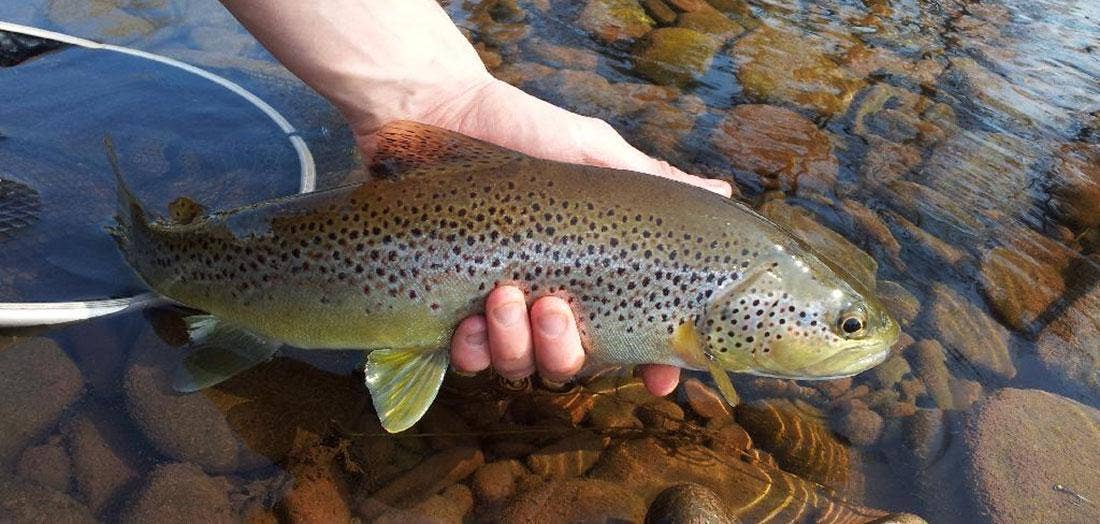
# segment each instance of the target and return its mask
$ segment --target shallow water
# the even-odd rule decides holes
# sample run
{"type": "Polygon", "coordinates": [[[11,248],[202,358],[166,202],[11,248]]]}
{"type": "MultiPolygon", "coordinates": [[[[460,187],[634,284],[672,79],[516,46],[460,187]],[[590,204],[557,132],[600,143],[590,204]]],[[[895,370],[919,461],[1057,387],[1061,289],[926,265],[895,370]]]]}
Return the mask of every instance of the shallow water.
{"type": "MultiPolygon", "coordinates": [[[[555,103],[609,121],[634,144],[689,171],[733,180],[744,199],[868,282],[873,280],[907,334],[887,363],[850,380],[816,383],[733,377],[742,402],[731,414],[715,401],[704,376],[665,399],[652,399],[633,381],[613,377],[563,389],[483,378],[450,377],[437,407],[409,435],[381,435],[356,369],[358,356],[293,352],[202,394],[178,397],[167,390],[167,368],[181,340],[180,311],[161,309],[35,333],[55,342],[0,340],[0,417],[10,429],[0,433],[0,520],[45,518],[154,519],[168,512],[184,519],[406,519],[417,516],[448,520],[641,520],[654,500],[718,518],[869,521],[887,514],[912,513],[933,522],[1093,522],[1100,515],[1100,239],[1100,9],[1095,2],[959,2],[941,1],[789,2],[593,0],[586,2],[449,2],[447,10],[476,44],[494,74],[555,103]],[[658,497],[661,490],[685,482],[704,487],[658,497]]],[[[46,214],[0,249],[0,300],[115,296],[135,289],[104,234],[114,205],[99,136],[112,132],[137,188],[157,207],[186,192],[220,207],[295,190],[293,152],[268,124],[223,92],[141,64],[78,49],[63,49],[0,72],[0,83],[16,102],[0,108],[0,176],[37,184],[46,214]],[[73,93],[33,87],[26,80],[61,78],[73,93]]],[[[283,71],[215,2],[45,2],[0,6],[0,18],[146,49],[209,68],[255,91],[283,113],[306,137],[327,183],[355,167],[353,148],[334,111],[283,71]]]]}

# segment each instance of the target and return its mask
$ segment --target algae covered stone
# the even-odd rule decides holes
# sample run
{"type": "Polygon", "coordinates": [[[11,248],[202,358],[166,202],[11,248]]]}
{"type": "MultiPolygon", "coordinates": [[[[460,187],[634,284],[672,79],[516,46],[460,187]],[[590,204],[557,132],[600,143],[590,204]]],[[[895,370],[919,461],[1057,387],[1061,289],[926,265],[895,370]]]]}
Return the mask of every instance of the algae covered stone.
{"type": "Polygon", "coordinates": [[[654,30],[648,34],[635,53],[635,70],[640,74],[658,84],[683,87],[705,74],[721,44],[720,40],[713,36],[682,27],[668,27],[654,30]]]}
{"type": "Polygon", "coordinates": [[[592,34],[602,41],[608,43],[639,38],[649,32],[655,23],[636,0],[589,0],[585,5],[578,18],[578,23],[580,27],[592,34]]]}

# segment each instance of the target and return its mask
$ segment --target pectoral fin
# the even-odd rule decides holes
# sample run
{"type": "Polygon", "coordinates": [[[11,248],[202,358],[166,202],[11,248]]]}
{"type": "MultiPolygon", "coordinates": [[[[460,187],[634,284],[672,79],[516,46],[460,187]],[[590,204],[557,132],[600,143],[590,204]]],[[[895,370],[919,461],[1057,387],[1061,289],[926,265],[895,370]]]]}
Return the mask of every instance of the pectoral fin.
{"type": "Polygon", "coordinates": [[[368,356],[365,368],[365,382],[382,425],[387,431],[394,433],[406,430],[413,425],[422,417],[436,397],[449,363],[449,352],[445,349],[428,349],[388,349],[372,351],[368,356]]]}
{"type": "Polygon", "coordinates": [[[736,407],[739,403],[739,396],[733,387],[732,383],[727,372],[716,365],[712,364],[709,367],[710,373],[723,399],[732,407],[736,407]]]}
{"type": "Polygon", "coordinates": [[[173,379],[173,388],[180,392],[193,392],[213,386],[235,375],[270,359],[281,344],[219,319],[211,315],[196,315],[186,318],[191,339],[191,352],[176,369],[173,379]]]}

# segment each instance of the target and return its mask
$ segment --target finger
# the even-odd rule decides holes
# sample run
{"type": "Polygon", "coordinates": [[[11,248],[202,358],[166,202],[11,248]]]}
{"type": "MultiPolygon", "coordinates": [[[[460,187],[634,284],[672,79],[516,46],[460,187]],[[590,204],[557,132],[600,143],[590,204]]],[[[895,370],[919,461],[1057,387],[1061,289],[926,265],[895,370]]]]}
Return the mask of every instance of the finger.
{"type": "Polygon", "coordinates": [[[671,393],[676,387],[678,383],[680,374],[680,368],[673,366],[652,364],[640,367],[640,374],[647,389],[655,396],[665,396],[671,393]]]}
{"type": "Polygon", "coordinates": [[[535,370],[530,329],[524,293],[514,286],[503,286],[493,290],[486,299],[486,317],[490,356],[493,366],[499,374],[508,379],[515,380],[528,376],[535,370]]]}
{"type": "Polygon", "coordinates": [[[539,299],[531,306],[530,313],[536,365],[539,373],[545,379],[557,382],[565,382],[581,369],[585,357],[575,319],[571,309],[563,299],[553,296],[548,296],[539,299]]]}
{"type": "Polygon", "coordinates": [[[451,362],[455,370],[466,373],[476,373],[488,368],[491,363],[487,333],[487,324],[485,318],[480,315],[474,315],[463,320],[456,329],[451,340],[451,362]]]}

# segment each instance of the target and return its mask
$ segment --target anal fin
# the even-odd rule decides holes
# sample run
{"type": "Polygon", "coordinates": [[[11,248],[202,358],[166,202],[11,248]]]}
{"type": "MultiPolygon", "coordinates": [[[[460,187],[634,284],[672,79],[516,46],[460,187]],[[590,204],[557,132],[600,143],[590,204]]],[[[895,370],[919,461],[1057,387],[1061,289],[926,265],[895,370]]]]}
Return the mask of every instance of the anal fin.
{"type": "Polygon", "coordinates": [[[449,353],[446,348],[438,349],[385,349],[372,351],[367,357],[365,368],[365,382],[382,425],[388,432],[395,433],[403,431],[415,424],[425,413],[436,397],[449,364],[449,353]]]}
{"type": "Polygon", "coordinates": [[[191,339],[191,351],[178,366],[173,377],[173,388],[180,392],[194,392],[216,385],[233,376],[270,359],[281,344],[240,327],[221,320],[211,315],[194,315],[186,318],[191,339]]]}
{"type": "Polygon", "coordinates": [[[727,372],[716,365],[712,364],[709,369],[711,375],[720,394],[730,407],[736,407],[740,401],[739,396],[733,386],[730,378],[727,372]]]}

